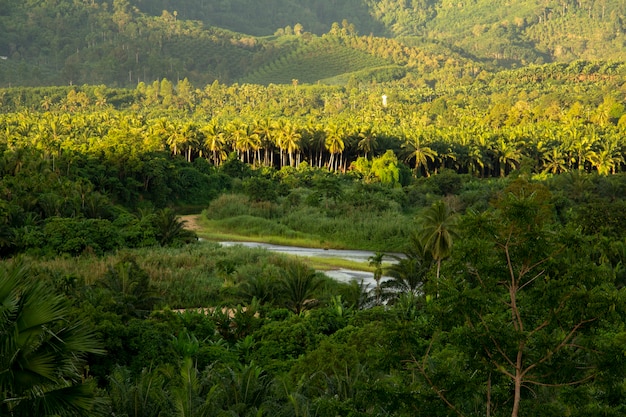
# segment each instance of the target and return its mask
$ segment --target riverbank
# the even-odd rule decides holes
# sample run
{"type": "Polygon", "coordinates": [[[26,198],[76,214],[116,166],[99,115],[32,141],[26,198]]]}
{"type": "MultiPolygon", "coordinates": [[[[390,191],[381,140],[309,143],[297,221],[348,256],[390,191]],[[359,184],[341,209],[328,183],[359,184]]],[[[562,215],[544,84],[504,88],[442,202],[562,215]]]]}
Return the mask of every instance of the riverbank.
{"type": "Polygon", "coordinates": [[[193,215],[183,215],[179,218],[185,222],[185,228],[193,231],[201,238],[209,241],[220,242],[228,241],[239,242],[250,242],[263,243],[286,246],[326,249],[350,249],[337,242],[330,242],[314,237],[291,237],[271,235],[257,236],[259,235],[244,235],[231,232],[233,231],[221,229],[216,221],[212,221],[203,218],[201,214],[195,214],[193,215]]]}
{"type": "MultiPolygon", "coordinates": [[[[375,284],[373,277],[375,268],[369,265],[370,258],[377,254],[373,251],[370,251],[336,248],[331,245],[315,245],[315,241],[307,240],[286,238],[274,236],[253,237],[221,232],[212,228],[210,221],[202,219],[200,215],[183,215],[180,220],[185,221],[185,227],[197,233],[199,237],[205,240],[219,243],[224,246],[260,247],[270,251],[296,257],[313,269],[323,272],[330,277],[343,282],[348,282],[355,279],[366,284],[375,284]]],[[[384,264],[393,263],[393,258],[387,255],[384,264]]]]}

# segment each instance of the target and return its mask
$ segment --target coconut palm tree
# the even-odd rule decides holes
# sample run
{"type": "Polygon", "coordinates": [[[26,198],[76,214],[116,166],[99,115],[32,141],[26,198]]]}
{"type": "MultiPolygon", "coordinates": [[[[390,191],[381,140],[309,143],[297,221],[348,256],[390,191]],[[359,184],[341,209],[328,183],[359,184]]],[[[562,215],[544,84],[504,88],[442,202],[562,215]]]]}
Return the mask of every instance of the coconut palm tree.
{"type": "Polygon", "coordinates": [[[211,152],[213,164],[218,165],[226,158],[226,152],[224,151],[225,143],[225,134],[218,121],[214,119],[207,124],[203,126],[200,130],[204,137],[204,145],[207,150],[211,152]]]}
{"type": "Polygon", "coordinates": [[[372,124],[365,126],[361,126],[357,135],[359,140],[357,145],[358,149],[364,152],[365,159],[368,159],[368,154],[374,152],[378,144],[377,139],[377,135],[372,124]]]}
{"type": "Polygon", "coordinates": [[[407,163],[408,162],[415,159],[414,170],[415,174],[423,167],[427,176],[429,176],[428,165],[429,159],[432,163],[437,156],[437,152],[428,146],[424,145],[422,135],[408,135],[402,146],[405,150],[407,163]]]}
{"type": "Polygon", "coordinates": [[[91,416],[99,414],[97,409],[100,402],[96,396],[95,385],[89,380],[84,379],[84,359],[86,355],[103,353],[92,329],[85,323],[70,318],[70,306],[65,297],[55,294],[45,282],[32,279],[25,267],[18,265],[10,269],[0,271],[0,336],[0,415],[13,417],[42,416],[56,415],[61,416],[91,416]]]}
{"type": "Polygon", "coordinates": [[[376,252],[376,254],[368,258],[369,265],[375,267],[374,274],[374,279],[376,283],[376,287],[374,289],[374,302],[376,306],[381,305],[382,300],[381,281],[383,271],[382,262],[384,257],[384,253],[380,252],[376,252]]]}
{"type": "Polygon", "coordinates": [[[625,161],[616,142],[612,141],[607,141],[602,143],[601,147],[598,151],[593,151],[589,156],[588,160],[597,170],[598,174],[603,175],[607,175],[614,172],[618,166],[625,161]]]}
{"type": "Polygon", "coordinates": [[[578,170],[584,170],[586,165],[593,153],[592,147],[594,142],[594,138],[595,132],[591,131],[583,132],[582,127],[572,126],[567,131],[566,141],[572,156],[571,162],[576,163],[578,170]]]}
{"type": "Polygon", "coordinates": [[[336,171],[337,167],[341,165],[341,161],[336,161],[336,155],[339,154],[341,160],[341,155],[345,149],[344,136],[345,132],[343,127],[335,123],[329,123],[325,130],[326,134],[325,139],[325,148],[329,151],[331,155],[329,161],[329,169],[336,171]]]}
{"type": "Polygon", "coordinates": [[[545,153],[543,162],[544,166],[543,173],[549,173],[556,174],[562,172],[567,172],[567,164],[566,159],[561,150],[554,146],[549,152],[545,153]]]}
{"type": "Polygon", "coordinates": [[[286,263],[281,283],[283,291],[288,308],[298,315],[316,304],[314,297],[315,292],[320,286],[322,282],[317,276],[315,271],[307,266],[299,262],[293,261],[286,263]]]}
{"type": "Polygon", "coordinates": [[[296,126],[293,123],[287,122],[282,125],[280,136],[281,148],[286,149],[289,157],[289,165],[293,167],[294,165],[294,152],[298,152],[301,147],[300,138],[301,140],[301,135],[296,126]]]}
{"type": "Polygon", "coordinates": [[[500,169],[500,176],[504,177],[507,171],[517,168],[521,160],[521,153],[516,144],[515,144],[501,136],[496,141],[494,145],[494,149],[500,169]]]}
{"type": "Polygon", "coordinates": [[[409,293],[415,296],[426,293],[424,287],[428,280],[428,272],[432,269],[433,260],[431,254],[426,248],[419,235],[413,234],[411,237],[409,246],[402,256],[394,255],[389,255],[394,261],[390,266],[385,269],[385,274],[391,278],[381,284],[382,299],[387,301],[394,302],[403,294],[409,293]]]}
{"type": "Polygon", "coordinates": [[[456,226],[459,218],[443,200],[439,200],[421,214],[419,221],[420,225],[420,232],[421,240],[424,244],[426,250],[430,251],[432,258],[437,262],[436,278],[439,279],[442,260],[449,256],[453,243],[453,238],[456,237],[456,226]]]}
{"type": "Polygon", "coordinates": [[[263,150],[264,150],[263,165],[268,166],[273,166],[273,149],[276,142],[276,138],[278,135],[278,124],[270,118],[266,118],[254,123],[254,132],[259,136],[263,150]]]}

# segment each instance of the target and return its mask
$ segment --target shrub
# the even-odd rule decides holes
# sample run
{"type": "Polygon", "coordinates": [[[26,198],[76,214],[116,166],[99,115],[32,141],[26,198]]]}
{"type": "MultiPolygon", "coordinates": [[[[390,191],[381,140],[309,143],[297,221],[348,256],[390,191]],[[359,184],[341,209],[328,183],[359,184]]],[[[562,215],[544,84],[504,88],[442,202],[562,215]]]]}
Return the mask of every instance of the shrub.
{"type": "Polygon", "coordinates": [[[210,203],[208,208],[203,211],[203,215],[210,220],[219,220],[242,215],[250,215],[252,211],[250,207],[249,197],[239,194],[224,194],[219,197],[210,203]]]}
{"type": "Polygon", "coordinates": [[[98,254],[101,254],[121,246],[122,240],[118,231],[108,220],[96,219],[87,219],[65,218],[54,217],[47,220],[44,227],[44,232],[45,240],[50,251],[61,254],[65,253],[73,255],[78,255],[89,249],[98,254]]]}

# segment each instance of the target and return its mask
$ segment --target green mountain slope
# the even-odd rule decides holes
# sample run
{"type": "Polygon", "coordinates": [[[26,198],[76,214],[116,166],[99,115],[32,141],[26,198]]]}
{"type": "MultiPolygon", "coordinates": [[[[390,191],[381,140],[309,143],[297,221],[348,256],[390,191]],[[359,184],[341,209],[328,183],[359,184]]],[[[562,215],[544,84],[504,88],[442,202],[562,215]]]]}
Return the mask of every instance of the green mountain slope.
{"type": "MultiPolygon", "coordinates": [[[[626,60],[626,3],[621,0],[359,0],[115,0],[111,2],[67,0],[26,0],[19,2],[0,0],[0,86],[19,85],[106,84],[117,86],[130,86],[164,78],[175,80],[187,78],[197,85],[214,82],[289,83],[295,78],[304,83],[390,80],[405,74],[435,80],[436,76],[423,73],[423,62],[454,60],[444,78],[478,74],[484,68],[498,69],[547,62],[569,62],[579,59],[626,60]],[[320,35],[325,33],[337,38],[351,38],[340,45],[322,47],[320,35]]],[[[428,69],[441,70],[442,66],[430,65],[428,69]]]]}

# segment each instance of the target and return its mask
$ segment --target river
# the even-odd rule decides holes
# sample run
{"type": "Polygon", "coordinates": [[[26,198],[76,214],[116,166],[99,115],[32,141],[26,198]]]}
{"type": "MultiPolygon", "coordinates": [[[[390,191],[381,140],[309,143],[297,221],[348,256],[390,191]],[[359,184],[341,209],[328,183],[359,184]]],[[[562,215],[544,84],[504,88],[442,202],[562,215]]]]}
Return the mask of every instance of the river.
{"type": "MultiPolygon", "coordinates": [[[[218,242],[223,246],[239,246],[264,248],[270,251],[296,256],[309,257],[334,258],[345,259],[350,261],[368,263],[370,257],[374,256],[376,252],[369,251],[307,248],[302,247],[277,245],[265,243],[251,242],[236,242],[228,241],[224,242],[218,242]]],[[[322,271],[325,275],[342,282],[349,282],[354,279],[360,282],[362,280],[365,285],[375,286],[375,281],[371,272],[353,270],[340,268],[341,269],[322,271]]],[[[384,260],[387,262],[393,262],[393,258],[389,256],[385,256],[384,260]]]]}

